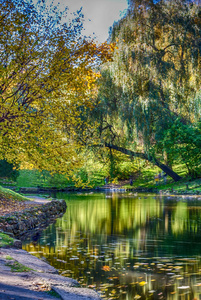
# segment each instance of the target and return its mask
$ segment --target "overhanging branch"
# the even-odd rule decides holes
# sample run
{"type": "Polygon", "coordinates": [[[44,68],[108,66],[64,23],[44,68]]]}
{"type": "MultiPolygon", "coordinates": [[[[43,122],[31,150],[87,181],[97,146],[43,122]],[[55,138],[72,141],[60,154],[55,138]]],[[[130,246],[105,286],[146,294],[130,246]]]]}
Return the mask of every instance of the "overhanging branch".
{"type": "Polygon", "coordinates": [[[168,175],[176,181],[182,180],[181,179],[181,177],[170,168],[162,163],[157,159],[155,157],[146,155],[145,153],[135,152],[134,151],[117,146],[110,143],[105,143],[105,147],[115,150],[130,156],[133,157],[138,157],[140,158],[148,161],[159,167],[161,169],[168,175]]]}

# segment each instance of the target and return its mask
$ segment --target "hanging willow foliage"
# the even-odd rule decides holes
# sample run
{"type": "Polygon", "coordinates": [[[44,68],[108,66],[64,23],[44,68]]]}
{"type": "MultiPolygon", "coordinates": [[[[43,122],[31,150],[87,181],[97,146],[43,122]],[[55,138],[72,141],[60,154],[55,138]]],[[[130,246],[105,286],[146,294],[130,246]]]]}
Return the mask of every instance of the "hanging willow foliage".
{"type": "MultiPolygon", "coordinates": [[[[112,34],[112,39],[117,41],[118,48],[114,56],[114,62],[110,66],[111,74],[116,84],[122,87],[124,92],[129,92],[130,96],[127,100],[131,103],[135,102],[135,106],[139,106],[147,118],[146,114],[150,115],[148,124],[152,123],[162,116],[180,116],[187,121],[195,121],[196,102],[193,101],[200,88],[201,74],[200,62],[201,62],[200,52],[201,44],[201,14],[199,6],[195,4],[190,4],[185,1],[160,1],[154,4],[153,1],[140,1],[141,5],[138,5],[138,1],[134,1],[128,14],[125,18],[115,25],[112,34]]],[[[143,128],[146,119],[139,119],[138,109],[133,111],[133,117],[138,120],[138,124],[143,128]]]]}
{"type": "Polygon", "coordinates": [[[161,141],[165,138],[165,134],[173,125],[176,121],[189,126],[198,121],[200,117],[201,55],[201,9],[199,3],[181,0],[153,1],[149,0],[139,1],[129,0],[130,7],[126,16],[114,25],[111,34],[111,42],[116,42],[116,48],[114,52],[113,61],[107,63],[102,67],[99,91],[95,108],[91,116],[99,122],[99,137],[109,145],[126,147],[131,150],[139,150],[145,153],[150,157],[163,157],[163,152],[168,150],[161,141]]]}

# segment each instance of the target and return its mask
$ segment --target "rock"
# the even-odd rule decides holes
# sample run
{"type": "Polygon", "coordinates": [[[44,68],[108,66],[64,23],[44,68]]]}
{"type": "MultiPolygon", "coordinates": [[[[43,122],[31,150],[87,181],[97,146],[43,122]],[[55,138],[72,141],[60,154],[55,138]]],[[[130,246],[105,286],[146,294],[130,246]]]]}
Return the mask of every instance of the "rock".
{"type": "Polygon", "coordinates": [[[11,257],[15,260],[29,268],[36,271],[36,272],[43,273],[44,271],[44,275],[45,277],[45,273],[49,273],[56,274],[58,273],[57,269],[56,269],[45,262],[34,256],[33,256],[26,251],[21,249],[15,249],[12,248],[8,249],[1,249],[1,252],[6,254],[4,255],[8,255],[11,257]]]}
{"type": "Polygon", "coordinates": [[[101,298],[95,291],[85,288],[66,287],[56,286],[52,286],[52,289],[56,291],[62,298],[64,300],[100,300],[101,298]]]}
{"type": "MultiPolygon", "coordinates": [[[[75,280],[71,278],[65,277],[58,274],[58,271],[47,263],[34,256],[33,256],[24,250],[11,248],[9,249],[2,248],[0,254],[0,268],[1,274],[0,279],[0,283],[6,283],[7,277],[12,282],[13,290],[14,295],[17,296],[16,291],[16,287],[18,290],[20,285],[27,290],[27,299],[53,299],[49,295],[49,298],[42,295],[38,292],[38,297],[35,297],[34,293],[31,298],[31,291],[33,294],[34,287],[40,285],[51,287],[51,289],[56,291],[62,298],[64,300],[100,300],[101,298],[99,294],[95,291],[91,289],[81,287],[79,283],[75,280]],[[14,273],[10,271],[10,267],[5,270],[5,265],[4,261],[6,256],[12,257],[14,261],[16,261],[32,269],[28,272],[24,273],[14,273]]],[[[0,300],[5,298],[1,298],[1,294],[0,293],[0,300]]],[[[16,297],[17,300],[22,298],[16,297]]],[[[44,295],[48,295],[45,292],[44,295]]],[[[4,299],[10,299],[9,297],[4,299]]]]}
{"type": "Polygon", "coordinates": [[[21,249],[22,247],[22,242],[20,240],[14,239],[13,247],[21,249]]]}

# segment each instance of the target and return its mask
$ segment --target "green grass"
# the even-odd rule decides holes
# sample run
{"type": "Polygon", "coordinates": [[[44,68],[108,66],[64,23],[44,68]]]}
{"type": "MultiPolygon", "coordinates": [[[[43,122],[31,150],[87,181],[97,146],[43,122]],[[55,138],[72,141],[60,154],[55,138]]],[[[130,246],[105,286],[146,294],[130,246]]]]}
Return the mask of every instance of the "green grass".
{"type": "Polygon", "coordinates": [[[201,192],[201,179],[189,180],[189,178],[183,178],[182,180],[178,182],[174,182],[166,185],[160,185],[156,188],[161,190],[165,190],[169,189],[170,191],[173,190],[178,193],[180,193],[184,192],[196,194],[201,192]]]}
{"type": "Polygon", "coordinates": [[[6,260],[13,260],[13,258],[11,256],[7,255],[6,258],[6,260]]]}
{"type": "Polygon", "coordinates": [[[14,242],[14,239],[7,235],[1,232],[0,233],[0,248],[3,247],[12,246],[14,242]]]}
{"type": "MultiPolygon", "coordinates": [[[[168,183],[164,184],[162,178],[160,184],[156,186],[154,179],[155,175],[159,174],[162,170],[155,166],[150,163],[123,162],[119,167],[120,177],[128,180],[129,176],[134,176],[132,187],[128,184],[123,186],[126,188],[139,188],[163,190],[172,189],[179,192],[186,191],[188,186],[188,189],[195,193],[201,191],[199,180],[191,181],[187,176],[187,170],[185,164],[178,164],[173,166],[173,170],[183,178],[180,182],[176,183],[174,181],[171,177],[167,176],[167,182],[168,183]]],[[[19,176],[17,179],[17,187],[45,187],[49,188],[53,187],[60,188],[75,187],[75,182],[66,179],[65,176],[57,174],[53,176],[50,175],[49,172],[45,171],[40,172],[36,170],[19,170],[19,176]]],[[[104,185],[104,179],[109,172],[99,164],[94,165],[91,163],[86,169],[80,170],[76,176],[80,176],[84,183],[85,181],[87,187],[91,188],[104,185]]],[[[16,193],[7,189],[0,188],[0,198],[3,193],[7,197],[12,199],[21,200],[28,200],[28,199],[16,193]]],[[[110,179],[110,182],[115,181],[113,182],[118,183],[117,177],[115,180],[110,179]]]]}
{"type": "MultiPolygon", "coordinates": [[[[67,179],[64,175],[56,174],[52,176],[46,171],[38,172],[40,171],[34,170],[20,170],[19,172],[19,176],[17,179],[17,188],[24,187],[42,187],[49,188],[53,187],[60,188],[75,187],[77,183],[75,179],[74,183],[72,179],[67,179]]],[[[87,186],[91,187],[104,185],[104,179],[106,175],[102,172],[100,171],[96,172],[98,171],[89,172],[90,175],[85,176],[85,172],[84,172],[79,171],[77,175],[87,186]]]]}
{"type": "Polygon", "coordinates": [[[6,266],[9,266],[11,268],[11,272],[27,272],[32,271],[34,270],[30,268],[25,266],[22,264],[14,260],[12,261],[8,261],[10,262],[6,263],[6,266]]]}
{"type": "Polygon", "coordinates": [[[180,181],[176,182],[170,177],[168,175],[166,184],[165,185],[162,178],[157,186],[155,183],[154,178],[155,175],[160,173],[161,171],[162,170],[157,167],[149,165],[143,169],[142,169],[140,174],[139,177],[134,180],[132,186],[128,185],[125,185],[124,188],[137,188],[141,187],[147,189],[153,189],[153,188],[159,191],[161,190],[163,191],[167,190],[172,191],[179,193],[193,193],[191,194],[201,193],[201,178],[199,179],[192,179],[188,176],[187,175],[187,171],[185,167],[185,165],[180,164],[173,166],[173,170],[183,178],[180,181]]]}
{"type": "Polygon", "coordinates": [[[4,188],[0,186],[0,199],[3,198],[1,199],[7,198],[5,199],[10,199],[11,201],[13,200],[24,201],[28,201],[29,199],[21,195],[20,194],[13,191],[9,189],[5,188],[4,188]]]}
{"type": "MultiPolygon", "coordinates": [[[[133,185],[131,186],[128,184],[123,187],[128,188],[136,188],[140,187],[145,188],[152,188],[155,186],[155,182],[154,179],[155,175],[160,173],[162,171],[158,167],[150,165],[147,165],[147,166],[141,169],[138,175],[133,181],[133,185]]],[[[173,180],[169,177],[167,181],[171,181],[173,180]]]]}
{"type": "Polygon", "coordinates": [[[17,179],[17,186],[18,188],[23,187],[39,187],[37,186],[44,187],[53,187],[62,188],[70,186],[74,186],[74,185],[71,180],[68,180],[65,176],[58,174],[53,175],[55,176],[51,176],[48,171],[44,171],[40,172],[36,170],[19,170],[19,175],[17,179]]]}
{"type": "Polygon", "coordinates": [[[7,187],[7,186],[11,187],[15,187],[16,185],[16,181],[13,180],[9,178],[4,177],[0,177],[0,185],[3,186],[7,187]]]}

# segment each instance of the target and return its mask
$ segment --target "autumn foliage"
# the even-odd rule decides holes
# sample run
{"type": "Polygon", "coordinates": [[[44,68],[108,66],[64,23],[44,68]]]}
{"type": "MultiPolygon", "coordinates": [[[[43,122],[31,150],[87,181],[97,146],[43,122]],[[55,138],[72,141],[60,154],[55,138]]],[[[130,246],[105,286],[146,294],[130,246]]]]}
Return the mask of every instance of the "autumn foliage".
{"type": "Polygon", "coordinates": [[[0,3],[0,110],[0,159],[5,159],[10,162],[25,163],[31,167],[66,173],[80,164],[77,154],[79,147],[75,140],[75,128],[82,122],[79,116],[82,107],[91,107],[91,93],[94,93],[94,85],[99,74],[95,71],[95,67],[103,61],[111,58],[112,47],[106,44],[98,45],[93,40],[84,40],[81,36],[82,20],[81,12],[77,13],[72,21],[64,22],[67,18],[66,12],[61,13],[54,7],[48,9],[42,1],[38,1],[37,8],[23,1],[13,0],[5,0],[0,3]]]}

